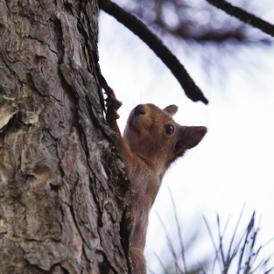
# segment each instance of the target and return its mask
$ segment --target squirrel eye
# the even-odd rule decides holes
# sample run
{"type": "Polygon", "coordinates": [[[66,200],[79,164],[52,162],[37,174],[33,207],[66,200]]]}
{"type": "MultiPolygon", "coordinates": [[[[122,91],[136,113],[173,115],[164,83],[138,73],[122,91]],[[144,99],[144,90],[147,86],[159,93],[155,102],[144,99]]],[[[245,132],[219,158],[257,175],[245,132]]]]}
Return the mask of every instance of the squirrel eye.
{"type": "Polygon", "coordinates": [[[168,124],[163,127],[165,127],[165,131],[168,135],[172,135],[174,132],[174,126],[172,124],[168,124]]]}

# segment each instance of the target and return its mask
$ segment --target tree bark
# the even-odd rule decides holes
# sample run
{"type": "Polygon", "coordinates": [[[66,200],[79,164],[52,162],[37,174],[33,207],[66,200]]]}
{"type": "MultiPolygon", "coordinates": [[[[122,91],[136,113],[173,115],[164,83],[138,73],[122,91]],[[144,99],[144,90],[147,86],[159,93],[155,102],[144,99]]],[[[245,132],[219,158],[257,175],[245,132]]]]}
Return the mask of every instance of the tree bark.
{"type": "Polygon", "coordinates": [[[29,273],[129,273],[126,244],[127,234],[122,228],[126,225],[124,219],[127,200],[127,181],[121,161],[114,146],[115,136],[104,120],[101,91],[97,78],[97,24],[98,6],[96,0],[83,1],[61,0],[0,0],[0,197],[0,274],[29,273]]]}

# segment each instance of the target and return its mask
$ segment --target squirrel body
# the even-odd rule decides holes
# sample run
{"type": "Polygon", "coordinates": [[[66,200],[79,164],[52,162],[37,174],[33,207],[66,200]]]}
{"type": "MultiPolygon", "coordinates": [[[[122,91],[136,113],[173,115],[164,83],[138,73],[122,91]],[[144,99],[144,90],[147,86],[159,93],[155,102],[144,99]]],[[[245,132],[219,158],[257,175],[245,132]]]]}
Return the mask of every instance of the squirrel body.
{"type": "Polygon", "coordinates": [[[132,221],[131,219],[129,242],[129,252],[132,263],[132,270],[133,274],[146,274],[146,265],[143,251],[145,246],[149,212],[158,193],[164,173],[173,161],[184,154],[185,151],[197,145],[205,135],[207,130],[205,127],[192,127],[182,126],[176,123],[171,117],[177,112],[177,106],[171,105],[163,109],[161,109],[152,104],[145,104],[136,106],[130,114],[127,123],[123,136],[121,134],[116,121],[118,117],[116,110],[122,105],[117,100],[113,92],[108,94],[107,105],[107,113],[106,118],[110,125],[117,134],[119,139],[118,146],[119,151],[124,162],[130,183],[129,187],[131,194],[130,205],[132,221]]]}

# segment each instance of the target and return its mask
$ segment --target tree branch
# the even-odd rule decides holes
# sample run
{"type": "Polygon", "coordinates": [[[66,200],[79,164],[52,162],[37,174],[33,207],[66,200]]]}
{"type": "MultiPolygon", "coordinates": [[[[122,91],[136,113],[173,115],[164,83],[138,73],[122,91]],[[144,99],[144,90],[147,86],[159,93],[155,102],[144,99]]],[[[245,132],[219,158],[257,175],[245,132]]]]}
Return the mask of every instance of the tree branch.
{"type": "Polygon", "coordinates": [[[207,99],[203,94],[199,87],[197,86],[184,67],[179,61],[175,55],[167,48],[157,36],[148,29],[146,25],[139,20],[139,19],[127,12],[116,4],[108,0],[99,0],[98,2],[100,8],[115,18],[121,23],[129,29],[147,44],[154,52],[163,62],[170,70],[178,81],[184,90],[187,97],[194,101],[201,101],[206,104],[209,103],[207,99]]]}
{"type": "Polygon", "coordinates": [[[206,0],[207,2],[216,7],[222,10],[226,13],[237,18],[241,21],[246,23],[256,28],[257,28],[273,37],[274,35],[274,25],[250,13],[223,0],[206,0]]]}

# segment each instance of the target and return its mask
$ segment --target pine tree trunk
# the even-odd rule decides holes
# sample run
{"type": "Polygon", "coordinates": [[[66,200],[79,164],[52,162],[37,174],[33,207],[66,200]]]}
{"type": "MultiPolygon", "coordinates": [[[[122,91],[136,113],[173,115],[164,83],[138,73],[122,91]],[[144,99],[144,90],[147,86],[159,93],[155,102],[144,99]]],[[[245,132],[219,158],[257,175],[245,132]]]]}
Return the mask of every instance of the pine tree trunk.
{"type": "Polygon", "coordinates": [[[0,274],[26,273],[128,273],[127,251],[121,239],[126,239],[126,234],[122,235],[123,215],[125,211],[127,184],[122,164],[113,145],[114,135],[106,123],[103,114],[101,90],[97,78],[97,24],[98,6],[95,0],[82,1],[64,0],[0,0],[0,274]]]}

